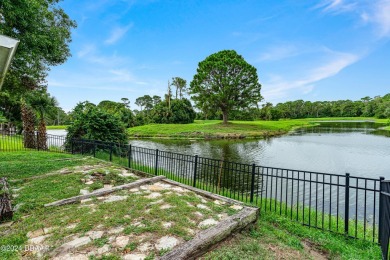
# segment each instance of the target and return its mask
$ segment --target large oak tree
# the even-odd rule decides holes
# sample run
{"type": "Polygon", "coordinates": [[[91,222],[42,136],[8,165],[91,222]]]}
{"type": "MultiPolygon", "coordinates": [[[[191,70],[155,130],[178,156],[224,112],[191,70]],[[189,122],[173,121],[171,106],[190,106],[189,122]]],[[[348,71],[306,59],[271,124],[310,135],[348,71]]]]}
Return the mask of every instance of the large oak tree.
{"type": "Polygon", "coordinates": [[[216,109],[220,109],[223,115],[223,123],[227,124],[229,112],[234,109],[242,109],[257,105],[261,101],[262,97],[260,93],[261,85],[258,80],[257,71],[255,67],[247,63],[242,56],[238,54],[233,50],[223,50],[209,56],[204,60],[199,63],[196,74],[190,84],[190,91],[191,97],[196,103],[197,107],[203,107],[204,103],[216,109]]]}

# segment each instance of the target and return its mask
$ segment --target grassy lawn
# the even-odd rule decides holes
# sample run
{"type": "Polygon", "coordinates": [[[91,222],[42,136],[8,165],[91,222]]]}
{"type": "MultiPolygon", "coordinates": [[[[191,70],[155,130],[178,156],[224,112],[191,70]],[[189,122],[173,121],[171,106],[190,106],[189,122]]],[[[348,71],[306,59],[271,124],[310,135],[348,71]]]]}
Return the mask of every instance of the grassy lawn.
{"type": "MultiPolygon", "coordinates": [[[[48,227],[52,228],[46,241],[56,248],[73,236],[84,236],[90,231],[105,230],[104,235],[83,247],[83,250],[98,250],[111,240],[110,230],[120,229],[123,236],[132,236],[137,238],[118,251],[111,251],[107,259],[114,259],[141,246],[141,242],[138,238],[142,237],[142,243],[151,242],[157,237],[172,235],[184,241],[191,239],[194,235],[187,229],[196,230],[199,220],[193,218],[194,211],[201,212],[205,218],[217,219],[219,214],[232,215],[235,211],[225,206],[215,204],[211,201],[204,201],[190,193],[177,196],[168,191],[161,191],[162,196],[158,198],[148,198],[145,190],[140,190],[133,193],[122,191],[114,195],[127,196],[126,200],[109,203],[100,203],[97,197],[86,203],[49,208],[44,208],[43,204],[64,198],[78,195],[81,189],[94,190],[108,184],[117,185],[135,180],[131,175],[124,180],[120,175],[120,168],[93,158],[83,158],[79,156],[31,151],[31,152],[0,153],[0,177],[8,177],[12,191],[16,195],[12,204],[20,206],[14,217],[12,228],[0,226],[0,245],[25,245],[28,239],[26,234],[41,228],[48,227]],[[201,202],[213,210],[211,211],[192,207],[201,202]],[[92,176],[99,177],[92,185],[86,185],[86,179],[92,176]],[[161,210],[161,200],[170,205],[173,209],[161,210]],[[163,228],[164,223],[175,223],[173,227],[163,228]]],[[[345,238],[344,236],[305,227],[300,224],[270,212],[261,215],[258,223],[252,228],[237,235],[221,244],[214,250],[202,257],[206,259],[314,259],[322,257],[334,259],[380,259],[380,251],[378,245],[365,241],[345,238]]],[[[0,259],[13,259],[22,257],[17,251],[0,251],[0,259]]],[[[152,259],[165,253],[165,251],[154,251],[149,253],[148,259],[152,259]]]]}
{"type": "Polygon", "coordinates": [[[24,149],[23,142],[23,140],[21,136],[14,136],[0,135],[0,151],[8,151],[19,150],[24,149]]]}
{"type": "Polygon", "coordinates": [[[214,250],[208,253],[201,258],[206,259],[381,259],[381,253],[379,247],[373,243],[367,242],[361,240],[349,239],[343,236],[304,227],[283,217],[270,213],[260,215],[257,225],[235,236],[221,244],[214,250]]]}
{"type": "Polygon", "coordinates": [[[67,128],[69,126],[67,125],[54,125],[50,126],[46,126],[47,129],[54,130],[62,130],[67,128]]]}
{"type": "Polygon", "coordinates": [[[345,118],[317,118],[299,119],[270,121],[230,121],[228,125],[223,125],[221,120],[195,120],[195,122],[191,124],[152,124],[130,128],[128,129],[128,133],[131,138],[196,138],[200,139],[209,138],[258,138],[270,136],[275,136],[284,134],[291,130],[302,127],[308,127],[316,124],[315,121],[353,120],[371,120],[380,123],[388,123],[388,119],[363,118],[365,117],[352,118],[349,117],[345,118]]]}
{"type": "Polygon", "coordinates": [[[151,124],[127,129],[130,137],[139,137],[146,138],[150,137],[185,138],[201,138],[199,139],[208,138],[251,138],[269,136],[273,136],[283,134],[294,128],[308,126],[311,122],[300,120],[268,121],[232,121],[226,126],[222,124],[222,121],[218,120],[197,120],[191,124],[151,124]]]}

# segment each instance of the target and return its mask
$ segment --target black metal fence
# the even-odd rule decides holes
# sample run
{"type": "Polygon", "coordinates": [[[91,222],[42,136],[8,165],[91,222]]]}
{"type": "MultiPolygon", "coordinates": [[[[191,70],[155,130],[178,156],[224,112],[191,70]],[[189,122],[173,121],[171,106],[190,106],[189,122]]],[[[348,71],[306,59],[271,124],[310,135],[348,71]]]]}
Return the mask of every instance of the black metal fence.
{"type": "MultiPolygon", "coordinates": [[[[267,167],[253,164],[245,164],[176,153],[127,145],[90,140],[75,140],[65,143],[65,137],[47,135],[47,151],[64,152],[76,154],[90,155],[104,160],[111,161],[141,171],[156,175],[163,175],[170,179],[228,197],[257,205],[263,213],[273,212],[299,222],[308,227],[343,234],[350,237],[367,240],[381,244],[383,254],[386,260],[388,255],[390,228],[390,184],[382,178],[369,178],[353,176],[347,173],[342,175],[267,167]]],[[[0,151],[11,151],[33,149],[23,147],[24,136],[4,135],[0,139],[0,151]]]]}
{"type": "Polygon", "coordinates": [[[40,140],[42,137],[38,132],[26,134],[27,133],[19,134],[14,131],[2,131],[0,134],[0,151],[22,151],[33,150],[42,151],[59,152],[66,153],[67,151],[64,144],[66,140],[65,136],[60,136],[48,134],[44,135],[46,140],[40,140]],[[42,145],[43,142],[46,145],[42,145]]]}
{"type": "Polygon", "coordinates": [[[379,242],[381,246],[381,247],[383,258],[384,259],[390,259],[389,250],[390,246],[389,242],[390,234],[390,181],[381,180],[380,207],[380,217],[379,242]]]}

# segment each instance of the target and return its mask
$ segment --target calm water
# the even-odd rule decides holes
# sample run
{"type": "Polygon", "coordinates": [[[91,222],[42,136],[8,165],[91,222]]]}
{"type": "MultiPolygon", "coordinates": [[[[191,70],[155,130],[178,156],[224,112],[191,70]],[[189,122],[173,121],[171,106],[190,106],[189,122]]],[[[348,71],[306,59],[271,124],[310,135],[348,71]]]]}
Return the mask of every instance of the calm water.
{"type": "Polygon", "coordinates": [[[172,140],[131,140],[130,143],[135,146],[144,147],[187,154],[199,155],[199,156],[245,163],[254,163],[265,166],[340,174],[348,172],[354,175],[369,177],[376,177],[383,176],[390,180],[390,138],[383,135],[379,129],[382,125],[369,122],[322,122],[319,126],[302,129],[285,136],[263,140],[226,140],[204,141],[172,140]]]}

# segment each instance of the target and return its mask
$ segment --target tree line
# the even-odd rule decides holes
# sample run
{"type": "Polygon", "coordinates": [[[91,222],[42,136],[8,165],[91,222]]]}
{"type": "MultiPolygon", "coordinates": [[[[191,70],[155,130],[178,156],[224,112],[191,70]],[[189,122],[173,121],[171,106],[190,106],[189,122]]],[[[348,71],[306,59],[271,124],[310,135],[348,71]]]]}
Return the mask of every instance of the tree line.
{"type": "Polygon", "coordinates": [[[356,101],[348,100],[326,101],[315,101],[315,102],[299,100],[280,103],[274,106],[272,103],[264,103],[258,113],[259,119],[270,120],[307,118],[332,117],[367,117],[386,118],[390,118],[390,93],[383,96],[376,96],[372,98],[367,96],[356,101]]]}

